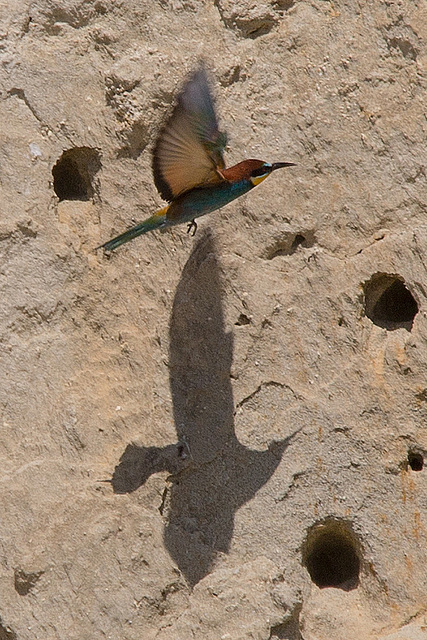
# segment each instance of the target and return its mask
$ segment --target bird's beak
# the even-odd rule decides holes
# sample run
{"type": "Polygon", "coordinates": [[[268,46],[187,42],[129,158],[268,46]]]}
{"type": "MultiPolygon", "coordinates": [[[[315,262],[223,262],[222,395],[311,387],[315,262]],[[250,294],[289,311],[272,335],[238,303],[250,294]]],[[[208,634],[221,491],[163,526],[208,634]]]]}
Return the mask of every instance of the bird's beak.
{"type": "Polygon", "coordinates": [[[287,162],[275,162],[277,163],[273,163],[272,166],[271,171],[273,171],[277,169],[283,168],[285,167],[296,166],[295,163],[287,162]]]}

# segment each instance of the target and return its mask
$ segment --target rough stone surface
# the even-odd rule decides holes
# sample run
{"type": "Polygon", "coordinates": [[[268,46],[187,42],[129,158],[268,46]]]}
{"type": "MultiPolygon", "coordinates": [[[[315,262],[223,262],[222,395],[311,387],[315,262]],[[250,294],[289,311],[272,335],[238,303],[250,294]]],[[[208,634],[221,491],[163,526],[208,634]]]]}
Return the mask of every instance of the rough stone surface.
{"type": "Polygon", "coordinates": [[[373,1],[243,2],[196,0],[7,0],[0,5],[0,176],[1,396],[0,638],[10,640],[158,639],[291,640],[414,640],[427,638],[427,471],[423,463],[427,450],[427,372],[426,3],[419,0],[373,1]],[[108,259],[94,248],[162,205],[152,180],[150,150],[179,85],[203,56],[212,70],[221,122],[230,136],[229,165],[247,157],[297,162],[297,167],[278,172],[244,198],[201,220],[194,240],[182,228],[137,239],[108,259]],[[61,158],[72,173],[91,158],[75,196],[55,195],[53,169],[61,158]],[[350,545],[360,567],[354,576],[346,552],[350,545]],[[380,284],[398,283],[381,298],[380,284]],[[406,292],[416,309],[409,319],[406,292]],[[378,298],[365,301],[371,289],[378,298]]]}

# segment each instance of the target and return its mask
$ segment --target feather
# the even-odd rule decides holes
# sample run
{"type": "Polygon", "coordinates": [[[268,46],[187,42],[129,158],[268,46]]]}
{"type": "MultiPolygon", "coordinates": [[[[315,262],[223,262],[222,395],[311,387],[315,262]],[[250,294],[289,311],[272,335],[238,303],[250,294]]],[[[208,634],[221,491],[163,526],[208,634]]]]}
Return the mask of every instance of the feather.
{"type": "Polygon", "coordinates": [[[192,74],[178,96],[177,103],[170,117],[158,136],[153,153],[153,171],[155,184],[161,196],[170,202],[179,195],[197,186],[217,184],[223,181],[221,172],[224,167],[223,153],[226,143],[226,136],[219,131],[213,102],[205,69],[202,65],[196,72],[192,74]]]}

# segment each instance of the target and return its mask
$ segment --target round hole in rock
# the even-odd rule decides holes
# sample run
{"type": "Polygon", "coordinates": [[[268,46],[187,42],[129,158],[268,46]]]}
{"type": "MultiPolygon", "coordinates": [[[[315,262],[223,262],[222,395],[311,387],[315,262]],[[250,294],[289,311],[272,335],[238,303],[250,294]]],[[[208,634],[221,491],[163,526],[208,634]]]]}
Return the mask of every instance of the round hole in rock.
{"type": "Polygon", "coordinates": [[[412,469],[414,471],[422,471],[424,464],[424,459],[422,454],[418,452],[408,452],[408,467],[412,469]]]}
{"type": "Polygon", "coordinates": [[[303,563],[306,567],[313,582],[320,588],[333,587],[348,591],[357,587],[359,582],[361,547],[349,524],[340,520],[328,519],[311,527],[303,547],[303,563]]]}
{"type": "Polygon", "coordinates": [[[394,274],[377,273],[373,275],[371,279],[363,285],[365,297],[365,312],[367,317],[376,325],[389,330],[404,328],[410,331],[415,317],[418,312],[418,304],[401,276],[394,274]]]}
{"type": "Polygon", "coordinates": [[[94,194],[93,180],[95,175],[101,167],[100,157],[97,150],[87,147],[79,147],[65,150],[52,169],[54,191],[60,200],[80,200],[85,201],[91,199],[94,194]]]}

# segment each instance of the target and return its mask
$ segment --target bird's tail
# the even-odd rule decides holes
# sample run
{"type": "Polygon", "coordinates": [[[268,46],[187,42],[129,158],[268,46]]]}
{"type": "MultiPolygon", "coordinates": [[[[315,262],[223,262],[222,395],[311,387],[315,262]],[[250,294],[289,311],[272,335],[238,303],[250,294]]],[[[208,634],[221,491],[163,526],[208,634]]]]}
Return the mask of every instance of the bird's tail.
{"type": "Polygon", "coordinates": [[[169,207],[168,206],[158,211],[149,218],[131,228],[109,241],[99,246],[98,248],[102,248],[106,251],[110,252],[116,249],[123,244],[133,239],[142,234],[144,234],[161,226],[166,221],[166,213],[169,207]]]}

